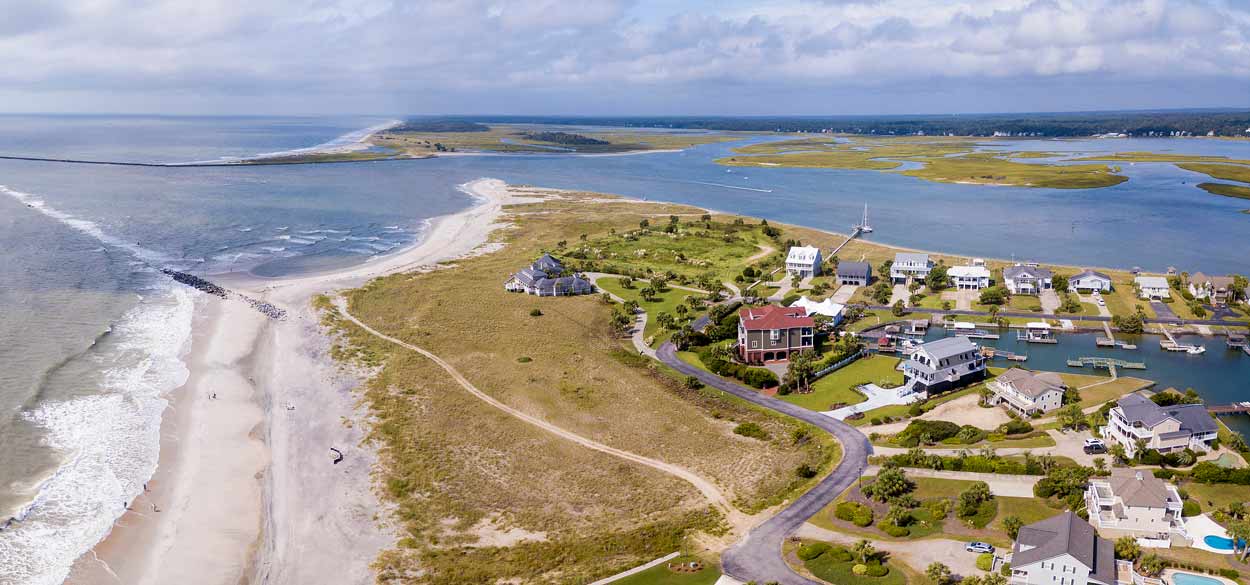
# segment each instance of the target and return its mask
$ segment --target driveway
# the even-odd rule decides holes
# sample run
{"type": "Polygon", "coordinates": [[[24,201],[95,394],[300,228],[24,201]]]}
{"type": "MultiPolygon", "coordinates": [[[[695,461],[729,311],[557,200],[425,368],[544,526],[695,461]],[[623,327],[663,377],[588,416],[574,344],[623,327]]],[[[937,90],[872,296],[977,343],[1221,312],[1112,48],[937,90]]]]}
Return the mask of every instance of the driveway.
{"type": "Polygon", "coordinates": [[[838,288],[836,292],[830,297],[834,303],[845,305],[849,304],[850,301],[858,287],[854,285],[843,285],[838,288]]]}
{"type": "Polygon", "coordinates": [[[955,290],[951,291],[946,291],[941,294],[941,300],[952,301],[956,310],[972,310],[972,306],[975,301],[979,299],[980,291],[972,290],[955,290]]]}
{"type": "Polygon", "coordinates": [[[1173,312],[1168,304],[1158,301],[1150,301],[1150,305],[1155,311],[1157,318],[1168,319],[1178,319],[1177,315],[1173,312]]]}
{"type": "Polygon", "coordinates": [[[657,359],[684,375],[694,376],[709,387],[734,395],[744,400],[813,425],[832,434],[843,447],[843,458],[833,472],[774,516],[753,529],[746,538],[721,554],[723,572],[741,581],[776,582],[782,585],[825,585],[800,575],[788,566],[781,554],[782,542],[810,518],[826,506],[861,476],[872,448],[865,436],[853,427],[824,415],[766,395],[689,365],[676,357],[674,344],[666,342],[657,353],[657,359]]]}
{"type": "Polygon", "coordinates": [[[1051,289],[1041,291],[1039,295],[1039,300],[1042,307],[1042,312],[1046,314],[1056,314],[1058,309],[1062,303],[1056,291],[1051,289]]]}
{"type": "Polygon", "coordinates": [[[858,412],[866,412],[883,406],[909,404],[918,400],[919,396],[915,393],[900,397],[896,389],[888,389],[882,388],[875,384],[869,383],[859,387],[858,390],[867,397],[866,401],[834,410],[820,413],[840,420],[858,412]]]}
{"type": "Polygon", "coordinates": [[[906,285],[904,284],[895,284],[892,290],[892,295],[888,305],[892,306],[901,300],[905,306],[910,306],[909,299],[911,294],[906,285]]]}
{"type": "MultiPolygon", "coordinates": [[[[929,565],[935,562],[939,562],[949,567],[958,578],[984,574],[974,565],[978,555],[965,551],[965,542],[941,538],[928,538],[914,541],[872,541],[875,549],[888,552],[893,559],[901,561],[922,575],[929,565]]],[[[853,545],[861,538],[832,531],[810,524],[804,524],[796,533],[800,537],[846,545],[853,545]]]]}

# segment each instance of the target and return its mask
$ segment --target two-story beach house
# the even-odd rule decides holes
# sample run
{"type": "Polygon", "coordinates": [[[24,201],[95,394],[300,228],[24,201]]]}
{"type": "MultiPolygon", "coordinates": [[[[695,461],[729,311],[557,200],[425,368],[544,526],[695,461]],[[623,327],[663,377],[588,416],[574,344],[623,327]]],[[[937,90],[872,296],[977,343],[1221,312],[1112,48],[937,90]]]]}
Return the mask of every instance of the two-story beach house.
{"type": "Polygon", "coordinates": [[[821,275],[822,254],[819,248],[810,246],[794,246],[789,249],[786,261],[786,270],[788,274],[802,278],[821,275]]]}
{"type": "Polygon", "coordinates": [[[867,286],[871,280],[871,266],[868,262],[846,261],[842,261],[838,263],[836,271],[836,278],[839,285],[867,286]]]}
{"type": "Polygon", "coordinates": [[[529,266],[510,276],[504,285],[505,290],[512,292],[520,292],[540,296],[560,296],[590,294],[596,291],[593,284],[580,276],[572,275],[561,276],[565,270],[560,262],[548,254],[544,254],[529,266]]]}
{"type": "Polygon", "coordinates": [[[953,266],[947,269],[947,273],[950,284],[950,286],[958,290],[980,290],[991,286],[991,272],[984,266],[970,265],[972,266],[953,266]]]}
{"type": "Polygon", "coordinates": [[[890,277],[894,283],[904,283],[910,279],[923,280],[928,274],[934,265],[926,253],[916,253],[898,252],[890,268],[890,277]]]}
{"type": "Polygon", "coordinates": [[[1065,386],[1059,375],[1051,372],[1036,373],[1020,368],[1012,368],[1001,374],[986,385],[992,393],[988,400],[991,405],[1001,405],[1024,416],[1054,411],[1062,405],[1065,386]]]}
{"type": "Polygon", "coordinates": [[[936,394],[984,378],[986,371],[986,359],[981,355],[978,346],[965,337],[957,336],[944,338],[922,344],[904,363],[904,386],[908,391],[924,395],[936,394]]]}
{"type": "Polygon", "coordinates": [[[1165,277],[1155,276],[1137,276],[1134,280],[1139,290],[1139,294],[1140,298],[1150,300],[1161,300],[1170,298],[1169,283],[1165,277]]]}
{"type": "Polygon", "coordinates": [[[1102,292],[1109,292],[1113,289],[1112,279],[1107,275],[1103,273],[1087,269],[1069,278],[1069,292],[1090,293],[1095,291],[1102,292]]]}
{"type": "Polygon", "coordinates": [[[1234,279],[1230,276],[1209,276],[1199,272],[1189,276],[1188,289],[1195,299],[1208,300],[1213,306],[1222,306],[1228,304],[1234,295],[1234,279]]]}
{"type": "Polygon", "coordinates": [[[1144,441],[1145,448],[1157,450],[1162,453],[1181,451],[1187,448],[1200,452],[1208,451],[1218,432],[1217,425],[1203,404],[1184,404],[1162,407],[1140,393],[1133,393],[1120,398],[1109,413],[1107,426],[1103,427],[1102,434],[1124,447],[1130,457],[1137,456],[1137,440],[1144,441]]]}
{"type": "Polygon", "coordinates": [[[1003,274],[1004,284],[1012,294],[1031,295],[1038,295],[1043,291],[1052,289],[1053,272],[1047,269],[1025,264],[1017,264],[1004,269],[1003,274]]]}
{"type": "Polygon", "coordinates": [[[1086,492],[1086,501],[1090,522],[1104,536],[1111,538],[1126,536],[1137,538],[1151,546],[1166,547],[1174,544],[1187,546],[1191,541],[1186,529],[1182,512],[1183,502],[1176,488],[1146,471],[1123,468],[1115,468],[1109,477],[1092,477],[1086,492]]]}
{"type": "Polygon", "coordinates": [[[1048,519],[1021,527],[1013,544],[1010,562],[1012,574],[1008,582],[1012,585],[1116,585],[1114,546],[1111,541],[1101,538],[1091,525],[1069,510],[1048,519]]]}
{"type": "Polygon", "coordinates": [[[786,361],[793,352],[809,351],[814,348],[815,327],[813,320],[802,307],[789,307],[771,306],[741,308],[736,348],[739,359],[744,363],[759,364],[771,361],[786,361]]]}

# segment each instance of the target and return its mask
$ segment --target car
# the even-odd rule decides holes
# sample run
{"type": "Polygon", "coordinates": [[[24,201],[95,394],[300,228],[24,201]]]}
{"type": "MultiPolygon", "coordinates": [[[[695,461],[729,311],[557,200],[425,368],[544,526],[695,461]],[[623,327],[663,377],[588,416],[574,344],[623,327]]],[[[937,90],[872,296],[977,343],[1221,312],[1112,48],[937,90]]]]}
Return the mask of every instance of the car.
{"type": "Polygon", "coordinates": [[[1084,453],[1089,454],[1101,454],[1107,452],[1106,444],[1100,439],[1086,439],[1083,448],[1084,453]]]}
{"type": "Polygon", "coordinates": [[[994,553],[995,547],[987,543],[974,541],[966,544],[965,549],[966,551],[979,554],[988,553],[994,553]]]}
{"type": "Polygon", "coordinates": [[[1097,438],[1090,438],[1084,440],[1084,447],[1097,446],[1105,446],[1104,440],[1097,438]]]}

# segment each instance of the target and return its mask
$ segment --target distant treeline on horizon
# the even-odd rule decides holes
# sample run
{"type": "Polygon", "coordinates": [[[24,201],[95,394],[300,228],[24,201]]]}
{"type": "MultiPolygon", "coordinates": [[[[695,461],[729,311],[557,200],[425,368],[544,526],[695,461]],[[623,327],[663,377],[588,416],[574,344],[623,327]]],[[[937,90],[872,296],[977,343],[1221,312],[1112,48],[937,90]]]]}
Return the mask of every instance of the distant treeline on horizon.
{"type": "MultiPolygon", "coordinates": [[[[485,123],[510,123],[692,129],[731,131],[803,132],[890,135],[925,135],[1074,137],[1113,134],[1136,136],[1199,136],[1250,137],[1250,111],[1191,110],[1187,111],[1139,111],[1117,112],[984,114],[892,116],[764,117],[694,116],[440,116],[438,120],[485,123]]],[[[424,118],[415,117],[411,123],[424,118]]]]}

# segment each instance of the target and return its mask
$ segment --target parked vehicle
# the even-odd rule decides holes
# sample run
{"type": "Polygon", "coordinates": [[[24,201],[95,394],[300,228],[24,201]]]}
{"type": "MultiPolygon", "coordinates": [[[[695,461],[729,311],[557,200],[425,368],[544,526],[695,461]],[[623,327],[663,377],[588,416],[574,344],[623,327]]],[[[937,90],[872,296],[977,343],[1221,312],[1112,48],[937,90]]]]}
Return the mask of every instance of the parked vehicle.
{"type": "Polygon", "coordinates": [[[993,553],[995,549],[991,544],[975,541],[968,543],[965,547],[966,551],[979,554],[988,553],[993,553]]]}
{"type": "Polygon", "coordinates": [[[1086,439],[1084,443],[1083,450],[1086,454],[1100,454],[1108,452],[1105,442],[1100,439],[1086,439]]]}

